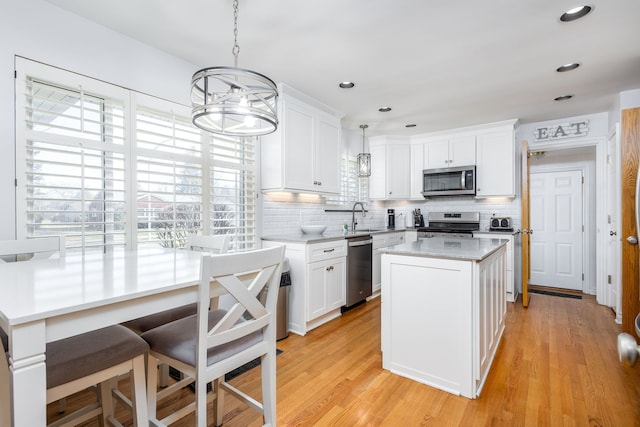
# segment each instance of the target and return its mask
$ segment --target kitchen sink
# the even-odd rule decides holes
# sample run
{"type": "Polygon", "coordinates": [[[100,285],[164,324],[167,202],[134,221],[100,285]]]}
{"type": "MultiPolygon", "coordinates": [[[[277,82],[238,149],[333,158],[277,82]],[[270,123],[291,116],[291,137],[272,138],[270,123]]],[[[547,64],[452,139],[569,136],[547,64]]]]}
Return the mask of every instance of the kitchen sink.
{"type": "Polygon", "coordinates": [[[361,229],[356,229],[356,231],[349,231],[347,235],[346,234],[346,238],[356,237],[368,234],[369,233],[386,231],[386,229],[382,228],[363,228],[361,229]]]}

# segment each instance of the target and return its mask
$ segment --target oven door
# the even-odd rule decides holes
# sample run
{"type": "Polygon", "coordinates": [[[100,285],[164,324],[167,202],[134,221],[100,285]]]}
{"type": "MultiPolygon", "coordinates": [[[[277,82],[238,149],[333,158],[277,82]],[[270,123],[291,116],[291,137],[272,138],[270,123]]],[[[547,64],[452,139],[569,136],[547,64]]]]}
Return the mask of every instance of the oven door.
{"type": "Polygon", "coordinates": [[[464,167],[433,169],[423,170],[423,191],[422,193],[424,197],[431,197],[457,195],[476,195],[475,184],[475,166],[464,166],[464,167]]]}

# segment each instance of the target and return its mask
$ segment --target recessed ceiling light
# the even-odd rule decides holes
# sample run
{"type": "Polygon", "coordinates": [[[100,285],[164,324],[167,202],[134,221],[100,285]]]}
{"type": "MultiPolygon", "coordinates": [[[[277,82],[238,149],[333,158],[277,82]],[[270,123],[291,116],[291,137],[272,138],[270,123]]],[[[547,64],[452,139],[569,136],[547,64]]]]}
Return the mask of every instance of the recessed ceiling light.
{"type": "Polygon", "coordinates": [[[408,128],[412,128],[418,126],[415,124],[406,124],[405,127],[408,128]]]}
{"type": "Polygon", "coordinates": [[[575,63],[568,63],[557,68],[556,71],[559,72],[565,72],[573,70],[579,67],[581,65],[578,63],[573,62],[575,63]]]}
{"type": "Polygon", "coordinates": [[[340,83],[339,82],[339,87],[342,88],[353,88],[355,85],[355,83],[348,81],[344,81],[340,83]]]}
{"type": "Polygon", "coordinates": [[[585,16],[592,11],[593,7],[586,5],[576,7],[567,11],[560,16],[560,20],[563,22],[569,22],[574,21],[581,18],[585,16]]]}
{"type": "Polygon", "coordinates": [[[565,96],[561,96],[554,98],[554,101],[563,101],[568,100],[574,97],[572,96],[574,95],[563,95],[565,96]]]}
{"type": "Polygon", "coordinates": [[[390,107],[381,107],[377,110],[380,112],[388,112],[392,110],[392,108],[390,107]]]}

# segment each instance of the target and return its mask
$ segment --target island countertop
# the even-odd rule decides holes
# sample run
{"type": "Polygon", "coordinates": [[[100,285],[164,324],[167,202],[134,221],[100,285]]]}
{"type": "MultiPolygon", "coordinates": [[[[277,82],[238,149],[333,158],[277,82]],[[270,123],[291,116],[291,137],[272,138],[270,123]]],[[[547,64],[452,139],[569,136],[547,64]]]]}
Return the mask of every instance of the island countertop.
{"type": "Polygon", "coordinates": [[[495,238],[488,239],[476,238],[436,237],[432,237],[402,244],[378,249],[381,253],[386,254],[403,255],[423,257],[443,258],[457,260],[462,260],[481,261],[509,242],[505,239],[495,238]]]}

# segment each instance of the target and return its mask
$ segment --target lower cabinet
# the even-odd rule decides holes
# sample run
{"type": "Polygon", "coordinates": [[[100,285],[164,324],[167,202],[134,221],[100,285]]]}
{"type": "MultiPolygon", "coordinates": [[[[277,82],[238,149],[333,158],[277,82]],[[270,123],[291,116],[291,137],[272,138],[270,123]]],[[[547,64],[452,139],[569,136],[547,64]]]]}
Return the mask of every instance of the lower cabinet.
{"type": "Polygon", "coordinates": [[[346,270],[347,242],[344,238],[340,240],[319,242],[310,244],[272,241],[263,241],[263,247],[286,245],[285,256],[288,260],[291,279],[291,287],[289,293],[288,318],[288,330],[299,335],[304,335],[309,331],[341,315],[340,308],[346,304],[346,270]]]}
{"type": "Polygon", "coordinates": [[[482,233],[473,232],[473,237],[482,238],[496,238],[510,240],[507,244],[506,265],[506,300],[509,302],[515,302],[518,296],[518,291],[515,285],[515,256],[514,251],[515,249],[514,244],[515,236],[510,234],[482,233]]]}
{"type": "Polygon", "coordinates": [[[506,285],[506,273],[505,266],[507,255],[503,253],[497,253],[477,264],[478,285],[476,289],[478,305],[477,316],[474,320],[477,325],[475,345],[477,349],[476,367],[476,388],[480,389],[487,375],[505,327],[506,305],[505,291],[506,285]]]}
{"type": "Polygon", "coordinates": [[[384,247],[397,245],[405,242],[405,232],[391,232],[389,233],[376,234],[372,235],[373,242],[372,247],[373,252],[372,257],[372,295],[375,296],[380,293],[381,285],[381,254],[377,249],[384,247]]]}
{"type": "Polygon", "coordinates": [[[319,318],[328,313],[343,306],[346,302],[346,257],[338,257],[307,264],[308,290],[307,321],[309,322],[319,318]]]}

